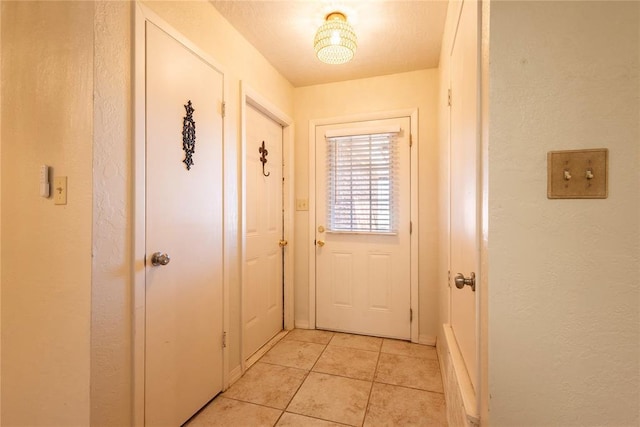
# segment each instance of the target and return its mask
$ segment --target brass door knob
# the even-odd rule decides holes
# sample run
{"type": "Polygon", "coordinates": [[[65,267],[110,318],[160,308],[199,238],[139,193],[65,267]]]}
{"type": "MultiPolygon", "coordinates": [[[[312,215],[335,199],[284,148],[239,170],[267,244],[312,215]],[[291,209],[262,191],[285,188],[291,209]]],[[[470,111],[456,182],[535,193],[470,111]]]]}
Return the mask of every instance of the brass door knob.
{"type": "Polygon", "coordinates": [[[323,247],[325,244],[325,242],[321,240],[317,240],[317,242],[316,242],[319,247],[323,247]]]}
{"type": "Polygon", "coordinates": [[[475,280],[475,273],[473,272],[472,271],[469,278],[464,277],[464,275],[460,273],[457,274],[454,279],[454,282],[457,288],[460,289],[464,288],[466,286],[470,286],[473,292],[474,291],[475,292],[476,285],[475,280]]]}
{"type": "Polygon", "coordinates": [[[288,245],[288,241],[286,240],[280,240],[279,242],[279,246],[282,247],[284,247],[288,245]]]}
{"type": "Polygon", "coordinates": [[[155,252],[151,257],[151,264],[154,266],[162,266],[166,265],[170,262],[170,258],[168,254],[159,252],[155,252]]]}

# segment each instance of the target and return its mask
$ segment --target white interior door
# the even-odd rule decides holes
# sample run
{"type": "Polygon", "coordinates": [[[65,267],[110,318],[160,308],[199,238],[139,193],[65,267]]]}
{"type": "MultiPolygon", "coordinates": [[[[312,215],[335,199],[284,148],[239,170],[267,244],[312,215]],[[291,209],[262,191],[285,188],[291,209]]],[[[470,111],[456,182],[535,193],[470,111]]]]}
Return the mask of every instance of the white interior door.
{"type": "Polygon", "coordinates": [[[248,104],[246,109],[245,226],[245,259],[243,285],[243,320],[244,330],[243,339],[244,359],[248,358],[283,329],[283,248],[279,245],[283,237],[283,204],[282,200],[283,186],[282,151],[283,133],[282,126],[248,104]],[[267,160],[263,166],[261,159],[267,160]],[[264,149],[268,153],[263,157],[264,149]]]}
{"type": "MultiPolygon", "coordinates": [[[[452,92],[451,115],[451,157],[450,174],[451,196],[451,238],[450,247],[452,282],[457,274],[461,274],[466,278],[478,272],[479,243],[478,234],[478,123],[477,70],[478,64],[477,51],[477,1],[464,0],[451,58],[451,88],[452,92]]],[[[461,290],[451,283],[450,308],[451,325],[473,386],[477,387],[476,326],[476,292],[466,284],[461,290]]]]}
{"type": "Polygon", "coordinates": [[[411,180],[410,167],[410,117],[322,126],[316,126],[316,209],[315,214],[316,234],[316,328],[362,334],[407,339],[411,337],[410,312],[410,272],[411,262],[410,229],[411,180]],[[360,135],[375,135],[368,143],[362,139],[360,135]],[[391,131],[389,138],[375,136],[391,131]],[[330,138],[333,136],[348,136],[345,138],[330,138]]]}
{"type": "Polygon", "coordinates": [[[222,129],[221,104],[223,97],[223,75],[179,42],[148,21],[146,27],[146,254],[145,425],[179,426],[222,390],[222,321],[223,317],[222,278],[222,129]],[[187,170],[183,148],[183,126],[188,100],[192,103],[195,125],[195,150],[191,169],[187,170]],[[152,253],[167,253],[171,261],[165,265],[152,265],[152,253]]]}

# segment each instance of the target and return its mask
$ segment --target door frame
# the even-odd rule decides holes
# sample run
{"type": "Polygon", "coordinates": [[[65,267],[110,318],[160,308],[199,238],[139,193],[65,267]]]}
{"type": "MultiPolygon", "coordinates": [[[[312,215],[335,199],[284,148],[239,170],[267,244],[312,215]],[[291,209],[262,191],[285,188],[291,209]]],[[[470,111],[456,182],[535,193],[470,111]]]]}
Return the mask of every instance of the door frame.
{"type": "Polygon", "coordinates": [[[419,154],[418,115],[418,108],[369,113],[310,120],[309,125],[309,186],[308,190],[309,198],[309,251],[308,255],[309,269],[309,329],[316,329],[316,253],[314,241],[316,230],[316,221],[315,217],[316,205],[315,189],[316,185],[316,127],[320,126],[361,121],[368,121],[409,117],[411,124],[410,130],[412,141],[410,183],[411,181],[410,220],[412,224],[412,232],[410,236],[411,263],[410,282],[410,308],[413,314],[410,330],[411,342],[419,343],[419,303],[418,268],[419,264],[418,249],[419,226],[418,217],[418,158],[419,154]]]}
{"type": "MultiPolygon", "coordinates": [[[[267,99],[242,80],[240,86],[240,102],[241,112],[240,116],[241,124],[240,128],[241,136],[240,170],[241,180],[239,200],[241,205],[240,237],[241,264],[240,281],[241,285],[240,296],[240,317],[242,324],[244,317],[244,301],[242,296],[246,285],[246,273],[245,269],[246,251],[246,158],[247,151],[246,130],[246,121],[247,105],[251,106],[282,126],[282,160],[284,185],[282,197],[284,210],[283,215],[283,234],[288,243],[283,252],[283,314],[284,330],[290,330],[294,328],[294,261],[294,225],[293,221],[294,205],[294,146],[293,142],[294,132],[293,119],[283,112],[267,99]]],[[[240,329],[240,336],[241,372],[234,372],[233,378],[245,372],[247,368],[247,362],[244,356],[244,324],[240,329]]]]}
{"type": "MultiPolygon", "coordinates": [[[[133,99],[132,187],[132,276],[132,298],[133,370],[132,374],[133,396],[133,425],[143,426],[145,419],[145,373],[146,273],[145,269],[146,241],[146,86],[146,36],[145,27],[147,22],[154,24],[186,47],[221,74],[223,82],[223,103],[227,89],[224,68],[208,54],[197,46],[148,7],[137,1],[131,5],[134,9],[133,99]]],[[[224,267],[231,250],[229,239],[223,238],[223,304],[222,324],[223,332],[229,330],[229,270],[224,267]]],[[[228,346],[223,347],[222,381],[224,390],[229,383],[228,372],[228,346]]],[[[222,222],[226,224],[227,193],[225,185],[223,162],[222,185],[223,209],[222,222]]],[[[222,150],[224,155],[225,147],[225,119],[223,114],[222,121],[222,150]]]]}

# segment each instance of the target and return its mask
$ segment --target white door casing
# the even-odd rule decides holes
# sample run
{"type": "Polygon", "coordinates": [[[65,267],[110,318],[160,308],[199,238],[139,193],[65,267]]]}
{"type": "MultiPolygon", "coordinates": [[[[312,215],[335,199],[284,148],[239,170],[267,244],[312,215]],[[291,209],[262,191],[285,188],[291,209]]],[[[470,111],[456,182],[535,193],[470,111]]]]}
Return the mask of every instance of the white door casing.
{"type": "Polygon", "coordinates": [[[282,126],[249,104],[246,108],[246,135],[247,147],[245,155],[245,204],[246,208],[245,227],[245,251],[243,275],[243,358],[248,358],[282,330],[283,324],[283,248],[278,244],[283,238],[283,168],[282,147],[283,131],[282,126]],[[263,142],[266,152],[264,168],[261,160],[263,142]]]}
{"type": "MultiPolygon", "coordinates": [[[[144,314],[144,424],[149,425],[180,425],[222,390],[223,364],[222,336],[223,328],[223,289],[222,130],[223,74],[208,61],[152,23],[146,20],[146,65],[146,153],[146,187],[144,191],[146,201],[144,223],[146,228],[144,314]],[[183,162],[182,133],[185,105],[190,100],[194,109],[193,119],[196,123],[196,147],[190,171],[183,162]],[[171,259],[168,265],[151,266],[151,257],[154,252],[166,252],[171,259]]],[[[140,408],[136,407],[136,419],[140,419],[140,408]]]]}
{"type": "Polygon", "coordinates": [[[410,318],[411,300],[411,242],[410,233],[411,211],[411,149],[410,144],[411,122],[409,117],[315,126],[315,224],[313,236],[321,244],[315,245],[316,328],[405,339],[410,339],[412,335],[410,318]],[[395,127],[399,129],[397,156],[400,171],[397,184],[398,222],[397,232],[393,234],[339,233],[328,230],[327,212],[327,158],[325,133],[347,128],[347,133],[374,133],[381,129],[395,127]]]}
{"type": "Polygon", "coordinates": [[[450,295],[450,323],[470,381],[476,393],[478,389],[477,350],[477,293],[468,285],[459,290],[454,283],[455,276],[460,273],[468,279],[473,271],[476,275],[476,282],[479,282],[479,185],[479,132],[478,109],[478,71],[477,2],[473,0],[465,0],[462,4],[460,19],[451,54],[451,81],[450,136],[451,142],[450,179],[451,202],[450,209],[450,262],[451,274],[450,295]]]}

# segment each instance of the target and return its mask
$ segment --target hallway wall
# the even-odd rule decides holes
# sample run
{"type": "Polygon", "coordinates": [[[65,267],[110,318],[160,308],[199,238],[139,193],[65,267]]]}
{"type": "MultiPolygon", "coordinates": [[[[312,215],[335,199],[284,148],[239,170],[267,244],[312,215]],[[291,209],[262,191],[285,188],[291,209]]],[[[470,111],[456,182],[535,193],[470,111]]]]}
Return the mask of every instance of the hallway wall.
{"type": "Polygon", "coordinates": [[[491,425],[638,425],[640,421],[640,317],[640,128],[639,38],[640,2],[505,2],[491,2],[489,100],[489,384],[491,425]],[[549,150],[609,148],[609,198],[602,200],[550,200],[546,198],[547,180],[546,155],[549,150]]]}
{"type": "MultiPolygon", "coordinates": [[[[296,152],[296,181],[295,198],[300,199],[309,199],[309,178],[308,174],[309,150],[309,120],[411,108],[419,108],[418,146],[419,150],[419,203],[420,209],[419,226],[419,305],[420,315],[419,334],[422,340],[433,344],[436,336],[438,313],[436,281],[438,252],[437,247],[437,196],[438,186],[437,161],[438,157],[436,144],[437,132],[437,112],[436,105],[438,81],[437,69],[431,69],[335,83],[295,88],[294,93],[294,109],[296,152]]],[[[295,320],[298,327],[308,327],[309,269],[308,257],[310,244],[309,227],[309,211],[297,211],[295,217],[295,320]]]]}
{"type": "Polygon", "coordinates": [[[93,73],[92,69],[94,4],[90,2],[2,2],[2,132],[1,136],[2,210],[2,273],[2,332],[2,425],[89,425],[89,364],[91,269],[92,151],[93,119],[92,115],[93,73]],[[55,206],[52,199],[39,197],[39,173],[42,163],[53,167],[51,176],[68,176],[68,204],[55,206]]]}

